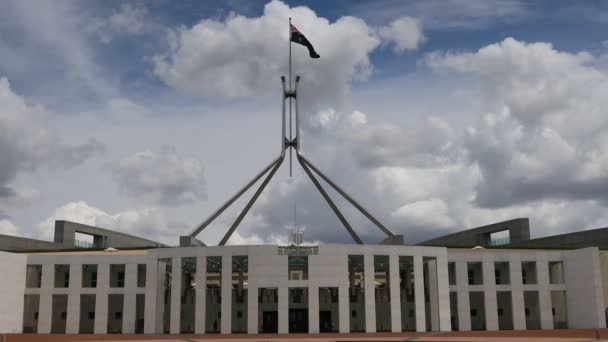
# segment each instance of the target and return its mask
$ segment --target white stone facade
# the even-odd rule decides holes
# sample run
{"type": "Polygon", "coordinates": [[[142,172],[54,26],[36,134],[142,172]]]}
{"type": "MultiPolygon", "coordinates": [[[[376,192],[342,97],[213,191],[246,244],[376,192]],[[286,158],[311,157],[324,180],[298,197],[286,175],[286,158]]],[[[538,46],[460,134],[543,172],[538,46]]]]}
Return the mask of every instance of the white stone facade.
{"type": "Polygon", "coordinates": [[[375,332],[378,327],[394,332],[407,330],[438,331],[511,328],[517,330],[529,329],[536,323],[540,329],[605,327],[601,271],[598,248],[565,251],[490,249],[475,250],[438,247],[372,245],[319,245],[307,258],[307,280],[289,280],[288,256],[279,253],[280,246],[184,247],[112,252],[64,252],[21,254],[0,253],[0,274],[11,274],[0,286],[0,298],[13,305],[0,307],[0,332],[21,332],[26,328],[39,333],[62,332],[69,333],[118,331],[124,333],[179,333],[188,328],[197,334],[212,330],[229,335],[238,327],[232,322],[239,317],[246,318],[246,333],[259,333],[266,317],[264,304],[260,304],[259,289],[276,289],[276,324],[278,333],[288,333],[292,329],[290,315],[305,312],[307,316],[307,332],[318,333],[329,320],[342,333],[353,331],[352,322],[364,315],[364,332],[375,332]],[[233,256],[247,256],[246,300],[233,310],[233,256]],[[359,307],[352,303],[355,292],[351,287],[355,278],[349,275],[349,256],[362,256],[361,292],[364,298],[359,307]],[[221,282],[221,303],[216,318],[206,319],[209,277],[221,282]],[[182,258],[186,258],[195,265],[189,296],[183,294],[182,258]],[[221,275],[207,273],[208,257],[221,257],[221,275]],[[289,297],[293,288],[305,289],[307,303],[294,304],[289,297]],[[91,275],[83,276],[83,265],[95,265],[94,287],[82,287],[91,275]],[[41,268],[40,282],[26,278],[26,264],[33,269],[41,268]],[[386,278],[376,270],[377,256],[387,257],[386,278]],[[320,289],[335,289],[324,293],[337,293],[334,299],[320,305],[320,289]],[[183,323],[187,305],[193,305],[192,328],[183,323]],[[81,312],[83,297],[94,306],[94,312],[81,312]],[[171,261],[171,269],[160,263],[158,259],[171,261]],[[138,271],[141,267],[145,264],[145,279],[138,271]],[[69,277],[60,265],[69,265],[69,277]],[[411,283],[411,292],[404,287],[411,283]],[[120,272],[110,271],[117,266],[120,272]]]}

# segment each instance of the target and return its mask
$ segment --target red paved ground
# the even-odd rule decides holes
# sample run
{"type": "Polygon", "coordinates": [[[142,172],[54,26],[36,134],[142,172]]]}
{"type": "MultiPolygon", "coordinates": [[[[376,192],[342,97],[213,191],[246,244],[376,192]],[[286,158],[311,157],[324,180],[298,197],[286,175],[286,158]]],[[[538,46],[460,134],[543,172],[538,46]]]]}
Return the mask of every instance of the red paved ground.
{"type": "Polygon", "coordinates": [[[276,341],[280,340],[301,339],[311,340],[316,339],[331,340],[336,338],[357,340],[358,339],[376,339],[380,340],[384,338],[399,339],[403,340],[414,337],[432,336],[436,337],[455,338],[470,337],[479,338],[489,338],[494,337],[522,339],[547,338],[582,338],[594,340],[599,337],[608,338],[608,329],[564,329],[560,330],[540,330],[518,331],[477,331],[434,333],[381,333],[367,334],[363,333],[349,334],[268,334],[246,335],[146,335],[124,334],[97,335],[89,334],[84,335],[48,334],[12,334],[0,335],[0,342],[18,342],[41,341],[58,342],[81,341],[156,340],[204,340],[208,339],[245,340],[269,340],[276,341]]]}

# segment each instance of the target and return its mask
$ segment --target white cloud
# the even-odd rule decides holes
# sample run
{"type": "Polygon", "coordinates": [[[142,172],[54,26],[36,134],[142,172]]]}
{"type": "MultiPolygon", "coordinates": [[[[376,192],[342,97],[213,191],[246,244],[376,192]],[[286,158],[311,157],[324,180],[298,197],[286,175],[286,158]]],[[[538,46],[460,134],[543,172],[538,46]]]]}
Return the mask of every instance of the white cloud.
{"type": "Polygon", "coordinates": [[[10,221],[6,219],[0,219],[0,234],[16,236],[18,235],[18,228],[10,221]]]}
{"type": "Polygon", "coordinates": [[[424,41],[425,38],[423,34],[421,25],[418,19],[410,17],[402,17],[393,21],[387,26],[380,29],[379,34],[385,41],[394,43],[394,50],[400,53],[406,50],[416,50],[420,44],[424,41]]]}
{"type": "Polygon", "coordinates": [[[183,235],[187,229],[183,224],[169,222],[163,212],[158,209],[152,208],[130,209],[114,213],[110,213],[81,201],[82,202],[71,202],[55,209],[54,214],[38,224],[39,239],[53,240],[54,225],[56,220],[67,220],[75,222],[109,229],[149,239],[171,245],[176,245],[178,241],[178,236],[183,235]]]}
{"type": "Polygon", "coordinates": [[[454,228],[454,222],[449,214],[447,204],[442,199],[436,198],[432,198],[427,200],[418,201],[404,205],[393,211],[392,216],[408,224],[420,226],[425,226],[430,229],[437,229],[454,228]]]}
{"type": "Polygon", "coordinates": [[[466,135],[465,143],[471,161],[479,165],[482,175],[482,181],[477,187],[477,201],[481,206],[498,207],[547,198],[608,200],[601,184],[608,184],[608,150],[607,141],[608,117],[605,112],[608,107],[608,73],[593,66],[594,57],[587,52],[573,53],[558,51],[549,43],[527,43],[508,38],[501,42],[486,46],[476,52],[435,54],[428,55],[425,62],[438,72],[453,71],[473,76],[478,90],[475,100],[478,104],[480,121],[466,135]]]}
{"type": "Polygon", "coordinates": [[[92,139],[84,144],[73,146],[66,145],[56,133],[48,128],[48,115],[44,108],[37,106],[31,106],[25,103],[24,99],[14,93],[11,88],[9,82],[6,78],[0,78],[0,197],[9,197],[18,195],[11,183],[20,172],[37,170],[42,167],[53,168],[64,168],[77,165],[91,157],[103,153],[105,147],[99,142],[92,139]]]}
{"type": "Polygon", "coordinates": [[[201,162],[197,159],[179,156],[174,147],[164,146],[157,152],[148,150],[136,153],[117,162],[112,169],[114,177],[122,188],[129,194],[135,197],[149,200],[164,205],[177,205],[187,203],[206,198],[204,172],[201,162]]]}
{"type": "MultiPolygon", "coordinates": [[[[280,89],[278,76],[287,74],[288,17],[292,17],[294,25],[300,29],[314,45],[321,58],[316,60],[311,60],[302,46],[293,43],[294,72],[303,76],[302,91],[308,101],[340,103],[348,93],[348,86],[351,82],[367,80],[373,69],[369,59],[370,53],[380,45],[381,39],[374,28],[367,25],[363,20],[353,17],[342,17],[333,22],[318,16],[308,7],[290,7],[282,2],[274,0],[265,5],[263,15],[253,18],[232,14],[224,20],[205,19],[190,28],[181,27],[171,30],[169,36],[170,51],[155,58],[155,72],[163,81],[175,88],[212,97],[231,98],[254,95],[280,89]]],[[[396,21],[386,32],[390,33],[399,31],[401,38],[388,34],[397,44],[398,49],[415,47],[422,34],[412,18],[396,21]]]]}
{"type": "Polygon", "coordinates": [[[101,18],[93,18],[88,26],[88,30],[97,34],[102,42],[108,43],[113,40],[116,36],[133,35],[138,35],[144,33],[147,27],[146,18],[148,11],[146,7],[141,4],[122,3],[119,9],[113,12],[109,17],[101,18]]]}

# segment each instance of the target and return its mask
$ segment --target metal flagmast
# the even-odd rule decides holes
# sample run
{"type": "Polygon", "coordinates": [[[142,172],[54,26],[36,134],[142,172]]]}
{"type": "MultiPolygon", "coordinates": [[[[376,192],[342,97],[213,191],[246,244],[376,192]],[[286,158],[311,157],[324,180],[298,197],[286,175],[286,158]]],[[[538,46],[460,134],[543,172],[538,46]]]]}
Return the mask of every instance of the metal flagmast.
{"type": "MultiPolygon", "coordinates": [[[[291,16],[289,19],[289,34],[288,38],[289,44],[289,61],[288,65],[289,71],[288,70],[289,76],[288,80],[289,82],[288,89],[291,93],[292,89],[292,53],[291,49],[292,47],[291,34],[292,36],[291,27],[291,16]]],[[[290,141],[293,140],[292,129],[292,99],[290,96],[289,101],[289,137],[290,141]]],[[[289,158],[290,162],[289,173],[290,177],[292,177],[292,148],[289,151],[289,158]]]]}
{"type": "MultiPolygon", "coordinates": [[[[225,245],[272,178],[284,160],[286,150],[289,149],[290,157],[290,177],[292,177],[292,150],[295,150],[297,159],[303,169],[344,227],[356,243],[363,244],[363,242],[327,193],[315,175],[319,177],[358,210],[388,237],[381,243],[390,244],[403,244],[403,239],[401,235],[396,235],[381,223],[333,181],[302,155],[301,146],[299,116],[299,103],[297,94],[300,77],[296,75],[294,84],[292,81],[292,40],[292,31],[291,18],[289,18],[289,45],[288,78],[289,84],[286,86],[285,77],[281,77],[283,93],[282,99],[281,132],[281,148],[280,155],[276,158],[243,187],[238,191],[219,208],[210,214],[208,218],[200,224],[188,235],[180,237],[180,246],[206,245],[202,242],[195,238],[220,215],[248,190],[262,178],[264,179],[219,243],[220,247],[225,245]],[[286,101],[289,101],[289,136],[286,132],[286,101]],[[295,117],[295,133],[292,129],[293,114],[295,117]],[[292,113],[292,100],[295,101],[295,109],[292,113]]],[[[294,203],[294,224],[296,224],[296,208],[294,203]]]]}

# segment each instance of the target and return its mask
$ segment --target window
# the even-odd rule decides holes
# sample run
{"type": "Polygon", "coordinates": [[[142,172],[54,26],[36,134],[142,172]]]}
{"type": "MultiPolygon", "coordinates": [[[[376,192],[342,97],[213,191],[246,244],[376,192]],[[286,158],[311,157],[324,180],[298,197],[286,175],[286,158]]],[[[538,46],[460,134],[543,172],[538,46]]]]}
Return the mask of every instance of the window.
{"type": "Polygon", "coordinates": [[[111,264],[110,267],[110,287],[117,288],[122,288],[124,287],[124,283],[125,265],[123,264],[111,264]]]}
{"type": "Polygon", "coordinates": [[[510,275],[509,262],[496,262],[494,263],[495,273],[495,281],[496,285],[506,285],[510,284],[510,275]]]}
{"type": "Polygon", "coordinates": [[[535,261],[526,261],[522,262],[522,280],[523,284],[537,284],[537,280],[536,263],[535,261]]]}
{"type": "Polygon", "coordinates": [[[138,264],[137,267],[137,287],[142,288],[144,288],[146,285],[146,264],[138,264]]]}
{"type": "Polygon", "coordinates": [[[308,280],[308,255],[303,256],[288,256],[288,280],[308,280]]]}
{"type": "Polygon", "coordinates": [[[90,320],[94,320],[95,318],[95,313],[94,311],[92,312],[88,312],[88,319],[90,320]]]}
{"type": "Polygon", "coordinates": [[[85,264],[83,265],[82,266],[82,287],[85,288],[96,288],[97,286],[97,276],[98,266],[95,264],[85,264]]]}
{"type": "Polygon", "coordinates": [[[26,272],[26,287],[29,288],[41,288],[42,272],[42,265],[27,265],[26,272]]]}
{"type": "Polygon", "coordinates": [[[69,286],[70,265],[55,265],[55,278],[54,282],[55,288],[68,288],[69,286]]]}
{"type": "Polygon", "coordinates": [[[467,265],[468,277],[468,281],[469,285],[481,285],[483,284],[482,263],[480,262],[468,262],[467,265]]]}
{"type": "Polygon", "coordinates": [[[449,262],[448,265],[448,271],[449,285],[456,285],[456,267],[455,262],[449,262]]]}
{"type": "Polygon", "coordinates": [[[548,262],[550,283],[553,284],[560,284],[564,283],[564,279],[563,262],[559,261],[548,262]]]}

